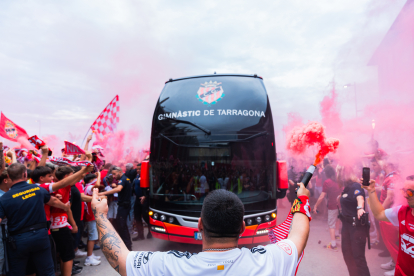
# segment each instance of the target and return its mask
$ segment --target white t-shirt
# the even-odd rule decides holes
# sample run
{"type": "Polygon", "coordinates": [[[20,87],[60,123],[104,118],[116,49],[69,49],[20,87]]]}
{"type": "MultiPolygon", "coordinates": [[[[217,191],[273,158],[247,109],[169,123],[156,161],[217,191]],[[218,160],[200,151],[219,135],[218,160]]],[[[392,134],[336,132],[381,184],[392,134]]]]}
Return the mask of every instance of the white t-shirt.
{"type": "Polygon", "coordinates": [[[198,193],[205,194],[205,190],[208,189],[207,180],[205,176],[203,175],[202,175],[199,180],[200,182],[200,186],[194,190],[196,191],[194,192],[198,193]]]}
{"type": "Polygon", "coordinates": [[[133,251],[128,254],[126,265],[127,275],[131,276],[154,275],[158,276],[182,275],[202,276],[209,275],[261,275],[259,276],[272,275],[287,276],[294,275],[297,267],[298,257],[298,253],[296,247],[292,241],[288,240],[284,240],[277,243],[264,246],[255,247],[249,250],[248,248],[236,249],[223,252],[203,252],[196,254],[176,251],[162,252],[133,251]]]}
{"type": "Polygon", "coordinates": [[[391,223],[395,226],[399,226],[398,213],[402,205],[399,205],[385,210],[385,215],[391,223]]]}

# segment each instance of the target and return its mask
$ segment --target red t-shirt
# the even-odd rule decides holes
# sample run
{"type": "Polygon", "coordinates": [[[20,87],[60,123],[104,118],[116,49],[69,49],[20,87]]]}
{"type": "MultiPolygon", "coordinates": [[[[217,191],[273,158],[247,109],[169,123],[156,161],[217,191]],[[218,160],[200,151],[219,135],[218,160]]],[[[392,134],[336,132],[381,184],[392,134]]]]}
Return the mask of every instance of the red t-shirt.
{"type": "MultiPolygon", "coordinates": [[[[84,194],[84,189],[82,183],[83,182],[79,182],[75,184],[76,188],[78,189],[81,194],[84,194]]],[[[82,202],[81,207],[81,221],[83,221],[84,216],[85,202],[82,202]]]]}
{"type": "Polygon", "coordinates": [[[382,187],[380,197],[380,202],[383,203],[387,197],[387,191],[389,190],[393,190],[395,185],[398,180],[399,182],[399,177],[394,171],[386,176],[382,185],[382,187]]]}
{"type": "MultiPolygon", "coordinates": [[[[53,193],[52,186],[53,183],[46,183],[42,184],[37,184],[41,187],[45,189],[51,194],[53,193]]],[[[50,205],[46,204],[44,204],[44,208],[46,216],[47,221],[50,221],[51,212],[50,209],[51,209],[50,205]]]]}
{"type": "MultiPolygon", "coordinates": [[[[54,229],[66,227],[72,228],[68,222],[68,217],[67,213],[63,210],[59,208],[53,208],[52,206],[51,211],[51,221],[52,223],[50,229],[54,229]]],[[[71,187],[70,185],[66,187],[58,190],[58,191],[54,192],[62,195],[62,200],[61,198],[62,203],[67,204],[65,203],[69,202],[70,197],[71,187]]]]}
{"type": "Polygon", "coordinates": [[[332,180],[330,179],[328,179],[324,181],[322,193],[323,192],[327,194],[327,198],[328,204],[327,203],[328,210],[337,210],[337,199],[338,197],[341,193],[341,191],[338,184],[332,180]]]}
{"type": "Polygon", "coordinates": [[[103,170],[99,173],[101,174],[101,179],[105,178],[107,176],[108,172],[108,170],[103,170]]]}
{"type": "MultiPolygon", "coordinates": [[[[86,219],[87,222],[92,221],[96,220],[95,219],[94,215],[92,211],[91,202],[87,202],[87,206],[86,219]]],[[[85,187],[84,194],[90,196],[94,195],[93,194],[93,190],[94,184],[87,184],[85,187]]]]}
{"type": "Polygon", "coordinates": [[[414,256],[414,217],[412,214],[412,209],[408,206],[402,206],[398,212],[399,230],[399,234],[400,238],[399,243],[400,244],[395,271],[394,275],[403,276],[414,275],[414,264],[413,260],[414,256]]]}

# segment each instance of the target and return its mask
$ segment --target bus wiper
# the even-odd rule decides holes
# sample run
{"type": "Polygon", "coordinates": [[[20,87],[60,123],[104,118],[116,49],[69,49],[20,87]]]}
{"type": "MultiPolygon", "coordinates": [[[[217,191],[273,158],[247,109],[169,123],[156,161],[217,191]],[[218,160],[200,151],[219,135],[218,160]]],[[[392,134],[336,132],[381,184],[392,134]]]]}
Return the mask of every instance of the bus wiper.
{"type": "Polygon", "coordinates": [[[165,139],[169,141],[175,145],[181,147],[194,147],[196,146],[192,145],[179,144],[175,142],[171,139],[160,133],[159,136],[160,136],[165,139]]]}
{"type": "Polygon", "coordinates": [[[185,121],[173,118],[165,118],[165,120],[171,120],[179,123],[188,124],[193,126],[199,129],[208,135],[211,135],[211,131],[195,123],[189,122],[190,121],[185,121]]]}
{"type": "Polygon", "coordinates": [[[221,143],[238,142],[244,142],[249,140],[255,138],[265,135],[269,134],[265,131],[266,132],[262,132],[255,134],[243,139],[225,140],[218,140],[204,141],[200,141],[200,143],[221,143]]]}

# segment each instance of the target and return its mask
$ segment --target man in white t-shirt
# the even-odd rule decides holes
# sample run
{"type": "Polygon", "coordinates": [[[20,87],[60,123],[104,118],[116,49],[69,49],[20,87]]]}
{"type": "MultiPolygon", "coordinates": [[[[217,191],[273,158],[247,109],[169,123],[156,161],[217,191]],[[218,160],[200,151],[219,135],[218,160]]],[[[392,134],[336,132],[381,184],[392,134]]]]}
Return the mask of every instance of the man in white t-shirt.
{"type": "Polygon", "coordinates": [[[397,260],[394,271],[385,272],[384,275],[395,275],[399,276],[414,275],[414,228],[414,176],[409,176],[404,183],[402,190],[403,194],[407,201],[407,205],[401,205],[386,209],[382,205],[378,199],[375,189],[375,181],[371,180],[369,186],[362,186],[368,190],[370,207],[376,219],[380,221],[390,222],[391,223],[399,228],[399,248],[397,260]]]}
{"type": "MultiPolygon", "coordinates": [[[[293,215],[291,230],[287,239],[274,244],[255,247],[250,250],[246,248],[238,249],[238,239],[245,229],[245,224],[243,220],[244,212],[244,206],[238,197],[233,193],[220,189],[209,193],[204,202],[199,220],[198,227],[203,236],[203,252],[196,254],[185,252],[174,251],[165,252],[129,251],[109,221],[106,216],[108,208],[106,199],[98,200],[98,190],[94,189],[92,204],[92,209],[94,213],[99,233],[101,248],[112,267],[123,276],[128,275],[210,275],[214,273],[223,273],[227,275],[294,275],[298,264],[298,259],[306,245],[309,233],[309,219],[305,214],[298,212],[293,215]]],[[[301,183],[298,192],[298,196],[309,196],[309,192],[301,183]]]]}

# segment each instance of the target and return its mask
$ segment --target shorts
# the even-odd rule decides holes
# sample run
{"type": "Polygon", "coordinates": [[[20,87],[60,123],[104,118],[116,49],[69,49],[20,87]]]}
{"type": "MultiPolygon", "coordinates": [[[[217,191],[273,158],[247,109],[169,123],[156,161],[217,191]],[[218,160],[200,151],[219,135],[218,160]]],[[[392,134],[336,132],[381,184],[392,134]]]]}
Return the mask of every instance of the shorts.
{"type": "Polygon", "coordinates": [[[64,228],[52,229],[51,228],[51,233],[56,245],[56,250],[59,254],[60,257],[63,262],[67,262],[73,260],[75,257],[75,255],[73,247],[74,240],[72,236],[71,230],[67,227],[62,227],[64,228]]]}
{"type": "Polygon", "coordinates": [[[112,201],[109,205],[108,209],[107,218],[110,219],[115,219],[117,215],[118,203],[118,201],[112,201]]]}
{"type": "Polygon", "coordinates": [[[96,224],[96,222],[95,220],[93,221],[86,222],[87,227],[88,231],[88,240],[93,241],[95,241],[99,239],[98,236],[98,232],[96,224]]]}
{"type": "Polygon", "coordinates": [[[330,229],[335,229],[337,220],[338,220],[338,210],[336,209],[332,210],[328,210],[328,225],[330,229]]]}

